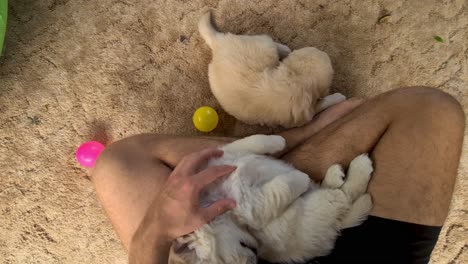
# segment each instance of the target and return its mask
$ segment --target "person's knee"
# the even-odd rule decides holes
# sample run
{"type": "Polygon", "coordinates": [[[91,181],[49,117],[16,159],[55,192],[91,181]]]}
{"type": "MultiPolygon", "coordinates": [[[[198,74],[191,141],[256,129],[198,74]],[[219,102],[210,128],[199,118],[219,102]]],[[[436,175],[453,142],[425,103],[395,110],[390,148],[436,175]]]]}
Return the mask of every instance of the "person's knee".
{"type": "Polygon", "coordinates": [[[126,150],[135,148],[135,140],[131,138],[126,138],[121,140],[120,140],[113,143],[104,149],[104,150],[99,156],[97,160],[94,168],[92,172],[92,177],[99,177],[103,174],[108,174],[114,171],[121,169],[122,167],[126,167],[130,165],[128,161],[128,155],[126,152],[126,150]]]}
{"type": "Polygon", "coordinates": [[[451,95],[445,92],[435,88],[427,87],[411,87],[395,90],[394,95],[400,97],[396,100],[401,100],[408,106],[407,111],[407,115],[425,119],[429,122],[442,122],[449,125],[448,129],[458,131],[463,131],[465,126],[465,115],[462,107],[458,101],[451,95]]]}
{"type": "MultiPolygon", "coordinates": [[[[109,174],[118,171],[127,171],[132,170],[134,166],[138,166],[138,162],[146,159],[151,155],[148,155],[148,135],[136,135],[116,141],[107,147],[105,149],[100,155],[93,170],[92,175],[94,177],[98,177],[102,174],[109,174]]],[[[157,135],[152,135],[153,139],[157,137],[157,135]]]]}
{"type": "Polygon", "coordinates": [[[381,97],[381,103],[385,104],[383,109],[389,111],[390,122],[373,153],[376,164],[378,176],[374,178],[374,191],[390,190],[394,187],[388,187],[387,183],[404,183],[398,187],[398,196],[394,197],[383,195],[376,199],[380,205],[377,210],[381,216],[387,216],[398,215],[403,216],[403,220],[429,225],[442,225],[447,215],[456,178],[463,138],[465,123],[464,113],[458,101],[450,95],[437,89],[426,87],[413,87],[395,90],[381,97]]]}
{"type": "MultiPolygon", "coordinates": [[[[436,149],[440,152],[446,153],[445,154],[447,164],[453,164],[449,167],[456,169],[462,147],[465,125],[465,114],[459,102],[451,95],[438,89],[426,87],[412,87],[399,90],[401,100],[406,100],[403,104],[405,109],[399,113],[396,122],[401,122],[402,126],[408,129],[405,133],[412,133],[426,139],[427,143],[432,145],[431,149],[436,149]],[[450,150],[446,149],[450,146],[450,150]]],[[[442,176],[451,182],[455,182],[456,173],[446,173],[442,176]]]]}

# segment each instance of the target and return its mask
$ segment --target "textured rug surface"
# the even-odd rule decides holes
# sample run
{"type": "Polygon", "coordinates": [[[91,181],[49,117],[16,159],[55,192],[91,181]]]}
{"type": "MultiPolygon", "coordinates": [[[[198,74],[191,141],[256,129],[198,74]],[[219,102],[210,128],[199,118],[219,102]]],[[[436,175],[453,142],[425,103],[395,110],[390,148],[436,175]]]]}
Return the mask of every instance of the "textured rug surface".
{"type": "MultiPolygon", "coordinates": [[[[336,72],[332,88],[349,96],[369,97],[401,86],[424,85],[436,87],[456,97],[468,112],[468,4],[465,0],[383,1],[329,1],[325,0],[301,1],[258,1],[196,0],[192,1],[126,0],[73,1],[65,0],[23,0],[10,3],[5,55],[0,62],[0,240],[0,263],[126,263],[126,255],[99,204],[92,185],[74,159],[74,151],[80,143],[93,138],[108,142],[141,132],[152,132],[183,135],[198,135],[191,124],[191,115],[198,106],[210,105],[219,110],[221,123],[211,135],[239,136],[270,131],[264,128],[244,125],[222,111],[210,91],[207,80],[207,67],[211,54],[196,30],[198,18],[209,9],[215,9],[215,19],[220,29],[236,33],[253,34],[265,33],[293,48],[316,46],[331,55],[336,72]],[[444,42],[437,42],[433,36],[440,36],[444,42]]],[[[432,258],[433,263],[468,263],[467,231],[468,227],[468,148],[465,144],[451,212],[432,258]]]]}

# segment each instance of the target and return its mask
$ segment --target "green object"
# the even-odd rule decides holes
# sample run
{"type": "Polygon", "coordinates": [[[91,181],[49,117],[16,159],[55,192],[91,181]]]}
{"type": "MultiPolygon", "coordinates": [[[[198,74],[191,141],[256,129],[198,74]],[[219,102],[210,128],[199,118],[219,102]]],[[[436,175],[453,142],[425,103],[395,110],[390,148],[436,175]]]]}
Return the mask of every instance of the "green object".
{"type": "Polygon", "coordinates": [[[439,36],[434,36],[434,38],[437,42],[441,42],[441,43],[445,41],[439,36]]]}
{"type": "Polygon", "coordinates": [[[5,37],[7,20],[8,6],[8,0],[0,0],[0,56],[3,50],[4,39],[5,37]]]}

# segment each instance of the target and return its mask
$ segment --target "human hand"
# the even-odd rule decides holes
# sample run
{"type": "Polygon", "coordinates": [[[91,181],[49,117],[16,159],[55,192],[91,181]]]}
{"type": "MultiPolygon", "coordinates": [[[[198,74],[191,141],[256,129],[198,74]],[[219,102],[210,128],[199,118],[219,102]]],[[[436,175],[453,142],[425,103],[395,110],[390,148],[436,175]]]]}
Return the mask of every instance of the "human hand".
{"type": "Polygon", "coordinates": [[[193,153],[183,158],[175,168],[162,187],[160,192],[156,197],[147,212],[140,228],[147,228],[155,235],[166,241],[171,241],[178,237],[192,232],[216,217],[235,207],[235,201],[228,199],[219,200],[208,207],[202,209],[199,204],[200,193],[204,187],[221,177],[231,173],[237,168],[230,166],[214,166],[201,170],[210,159],[220,157],[224,154],[220,149],[207,149],[200,152],[193,153]]]}

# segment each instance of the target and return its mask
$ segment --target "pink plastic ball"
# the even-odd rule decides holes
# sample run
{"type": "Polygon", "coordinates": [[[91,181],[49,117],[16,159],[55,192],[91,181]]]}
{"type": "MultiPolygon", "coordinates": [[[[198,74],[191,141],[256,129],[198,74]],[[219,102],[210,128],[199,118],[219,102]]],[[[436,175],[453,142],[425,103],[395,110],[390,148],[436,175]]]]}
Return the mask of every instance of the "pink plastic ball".
{"type": "Polygon", "coordinates": [[[104,149],[104,145],[99,142],[95,141],[89,141],[84,143],[79,146],[76,152],[76,158],[77,160],[81,165],[89,168],[94,166],[96,161],[100,154],[104,149]]]}

